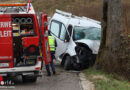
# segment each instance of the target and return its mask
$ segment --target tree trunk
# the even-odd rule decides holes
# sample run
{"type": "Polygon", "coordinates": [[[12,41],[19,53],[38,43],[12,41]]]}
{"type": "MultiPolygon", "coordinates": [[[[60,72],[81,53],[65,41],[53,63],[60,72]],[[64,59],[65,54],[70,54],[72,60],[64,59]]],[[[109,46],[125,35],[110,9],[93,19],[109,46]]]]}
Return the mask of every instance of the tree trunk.
{"type": "Polygon", "coordinates": [[[121,0],[104,0],[103,3],[103,9],[102,26],[102,36],[101,43],[98,56],[97,57],[96,64],[98,67],[99,68],[104,70],[108,72],[114,72],[118,70],[120,68],[119,64],[120,56],[119,58],[120,50],[120,43],[121,45],[120,39],[120,35],[122,27],[121,24],[121,0]]]}

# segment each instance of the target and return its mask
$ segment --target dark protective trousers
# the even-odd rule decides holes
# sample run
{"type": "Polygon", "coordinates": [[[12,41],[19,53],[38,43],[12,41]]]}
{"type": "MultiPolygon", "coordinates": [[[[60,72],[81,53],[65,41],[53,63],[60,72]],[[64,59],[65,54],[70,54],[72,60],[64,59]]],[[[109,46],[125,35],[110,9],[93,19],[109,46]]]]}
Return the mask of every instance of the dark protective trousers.
{"type": "Polygon", "coordinates": [[[53,74],[55,71],[55,67],[53,62],[54,58],[54,53],[51,53],[51,63],[50,64],[46,64],[46,66],[47,74],[50,75],[51,74],[50,69],[50,65],[52,70],[53,74]]]}

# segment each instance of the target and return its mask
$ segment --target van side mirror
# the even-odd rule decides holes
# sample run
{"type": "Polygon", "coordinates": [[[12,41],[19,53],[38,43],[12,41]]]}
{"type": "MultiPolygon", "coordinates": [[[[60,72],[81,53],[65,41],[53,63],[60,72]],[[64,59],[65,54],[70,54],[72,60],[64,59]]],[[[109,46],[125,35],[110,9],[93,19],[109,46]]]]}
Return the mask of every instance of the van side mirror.
{"type": "Polygon", "coordinates": [[[70,37],[72,34],[73,26],[70,24],[67,29],[69,33],[70,37]]]}
{"type": "Polygon", "coordinates": [[[64,42],[69,42],[70,40],[70,36],[71,38],[73,26],[70,24],[67,29],[68,30],[68,34],[67,32],[66,35],[64,42]]]}
{"type": "Polygon", "coordinates": [[[64,42],[69,42],[70,41],[70,37],[67,32],[65,38],[64,42]]]}

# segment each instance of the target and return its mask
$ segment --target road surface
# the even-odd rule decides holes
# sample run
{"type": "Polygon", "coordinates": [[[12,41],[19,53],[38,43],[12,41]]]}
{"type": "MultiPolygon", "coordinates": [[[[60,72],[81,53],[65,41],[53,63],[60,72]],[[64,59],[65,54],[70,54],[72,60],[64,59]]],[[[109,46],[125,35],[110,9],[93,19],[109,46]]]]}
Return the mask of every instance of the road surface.
{"type": "Polygon", "coordinates": [[[53,75],[49,77],[46,76],[46,71],[44,67],[43,72],[43,77],[39,77],[36,83],[23,83],[21,77],[18,77],[14,79],[11,79],[15,84],[13,89],[1,89],[4,90],[83,90],[81,89],[80,80],[78,74],[78,72],[74,72],[66,71],[62,68],[58,62],[55,62],[56,70],[57,74],[55,75],[53,75]]]}

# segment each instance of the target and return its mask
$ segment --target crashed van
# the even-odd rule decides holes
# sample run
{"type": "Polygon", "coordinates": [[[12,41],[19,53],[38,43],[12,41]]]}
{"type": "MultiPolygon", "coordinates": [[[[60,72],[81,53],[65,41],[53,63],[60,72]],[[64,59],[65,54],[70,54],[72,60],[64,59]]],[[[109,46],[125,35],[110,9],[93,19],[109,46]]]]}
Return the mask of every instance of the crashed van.
{"type": "Polygon", "coordinates": [[[100,22],[86,17],[81,17],[75,16],[70,13],[65,12],[58,10],[57,9],[54,15],[51,19],[49,25],[49,30],[51,31],[52,37],[53,35],[56,39],[57,45],[56,52],[55,56],[57,60],[61,61],[61,65],[67,70],[72,69],[80,70],[86,68],[93,65],[95,61],[96,57],[97,53],[98,55],[98,50],[100,45],[101,33],[101,27],[100,22]]]}

